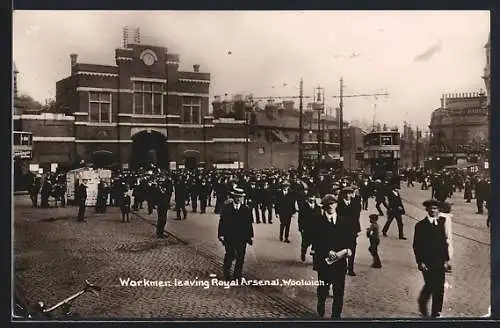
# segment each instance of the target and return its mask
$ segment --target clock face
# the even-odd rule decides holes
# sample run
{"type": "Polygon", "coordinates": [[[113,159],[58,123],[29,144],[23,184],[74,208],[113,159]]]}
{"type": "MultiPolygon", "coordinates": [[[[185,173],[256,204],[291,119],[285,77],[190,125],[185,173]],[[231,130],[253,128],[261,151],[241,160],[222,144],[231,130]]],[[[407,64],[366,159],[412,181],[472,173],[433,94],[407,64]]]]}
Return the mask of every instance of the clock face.
{"type": "Polygon", "coordinates": [[[153,55],[149,53],[145,53],[147,54],[144,54],[143,58],[142,58],[144,63],[149,66],[153,65],[155,61],[155,59],[153,55]]]}

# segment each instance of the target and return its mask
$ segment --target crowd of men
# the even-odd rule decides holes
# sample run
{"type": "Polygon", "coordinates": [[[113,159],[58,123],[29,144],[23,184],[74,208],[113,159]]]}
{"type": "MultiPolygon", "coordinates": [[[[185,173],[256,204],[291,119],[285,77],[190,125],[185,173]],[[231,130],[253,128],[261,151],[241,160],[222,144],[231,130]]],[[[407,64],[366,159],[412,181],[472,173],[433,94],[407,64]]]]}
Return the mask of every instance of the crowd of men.
{"type": "MultiPolygon", "coordinates": [[[[115,171],[110,184],[99,183],[96,211],[105,211],[108,196],[111,205],[120,207],[123,222],[129,222],[128,212],[146,207],[150,215],[156,209],[157,214],[156,237],[164,238],[168,211],[171,207],[172,198],[177,221],[189,218],[186,206],[190,206],[192,212],[206,213],[208,207],[214,206],[214,213],[220,214],[218,237],[226,251],[223,267],[224,279],[240,281],[242,277],[243,267],[247,245],[253,245],[253,224],[280,224],[276,229],[276,239],[284,243],[290,243],[290,227],[293,214],[298,213],[298,226],[301,233],[300,261],[305,261],[308,250],[313,257],[313,268],[318,274],[318,280],[324,283],[317,288],[318,301],[316,310],[322,318],[325,313],[325,303],[331,287],[333,291],[332,318],[337,318],[341,316],[346,275],[355,276],[354,264],[358,236],[361,231],[360,218],[362,210],[368,210],[368,201],[373,196],[378,214],[370,213],[370,226],[365,233],[370,242],[369,252],[373,257],[372,268],[382,268],[382,263],[377,249],[380,242],[378,222],[379,216],[388,216],[381,231],[384,237],[388,235],[392,221],[396,220],[399,240],[406,240],[402,217],[406,213],[399,193],[401,178],[411,187],[416,179],[421,182],[422,189],[431,189],[430,200],[423,204],[428,212],[426,220],[446,232],[446,215],[450,210],[445,201],[457,190],[465,189],[464,197],[468,202],[473,197],[467,193],[467,188],[474,189],[479,214],[484,203],[489,204],[489,181],[479,176],[471,177],[459,172],[442,172],[435,174],[430,172],[413,170],[403,171],[402,176],[389,176],[385,179],[372,179],[369,175],[353,173],[340,177],[333,171],[318,173],[311,169],[282,171],[274,169],[254,170],[179,170],[166,172],[153,165],[145,169],[115,171]],[[235,262],[233,273],[230,267],[235,262]]],[[[437,295],[432,308],[432,317],[439,317],[442,306],[442,285],[451,254],[450,241],[423,223],[417,226],[413,247],[419,269],[423,272],[425,284],[418,302],[422,314],[427,315],[426,304],[430,295],[437,295]],[[440,250],[437,258],[422,240],[429,235],[434,236],[435,248],[440,250]]],[[[76,197],[79,207],[78,220],[83,222],[85,214],[86,181],[77,181],[76,197]]]]}

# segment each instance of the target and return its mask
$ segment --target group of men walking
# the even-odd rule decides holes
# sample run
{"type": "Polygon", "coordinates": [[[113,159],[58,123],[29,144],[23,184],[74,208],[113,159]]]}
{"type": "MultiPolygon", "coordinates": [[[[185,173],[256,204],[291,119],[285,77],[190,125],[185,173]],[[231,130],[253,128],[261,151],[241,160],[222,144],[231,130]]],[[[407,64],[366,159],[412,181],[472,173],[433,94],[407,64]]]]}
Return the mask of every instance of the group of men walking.
{"type": "MultiPolygon", "coordinates": [[[[301,234],[300,249],[300,260],[305,262],[308,251],[313,258],[313,268],[317,273],[320,284],[317,289],[317,313],[323,318],[329,291],[333,289],[332,318],[340,318],[342,313],[346,276],[356,276],[354,268],[358,237],[361,231],[360,219],[362,211],[367,210],[369,198],[374,197],[378,213],[369,213],[370,224],[366,232],[370,245],[368,250],[373,258],[372,268],[383,268],[378,251],[380,242],[378,221],[381,216],[388,216],[381,230],[383,236],[388,236],[392,221],[396,220],[399,240],[406,240],[402,218],[405,211],[399,192],[399,183],[389,179],[385,181],[357,174],[347,177],[337,177],[333,174],[327,174],[318,178],[309,172],[290,172],[274,170],[248,171],[184,171],[168,173],[152,166],[149,170],[125,171],[115,174],[110,186],[105,188],[111,195],[111,204],[120,207],[123,222],[129,222],[130,209],[139,210],[146,201],[149,215],[156,208],[157,216],[156,237],[164,238],[168,210],[172,208],[170,202],[173,195],[177,220],[188,219],[187,205],[191,205],[192,212],[206,213],[208,207],[212,206],[212,195],[215,196],[214,213],[220,214],[217,236],[225,248],[223,271],[225,279],[241,281],[247,245],[254,245],[253,224],[280,222],[276,229],[276,237],[280,242],[291,244],[290,233],[292,218],[298,212],[298,228],[301,234]]],[[[434,199],[423,203],[428,215],[416,225],[413,246],[418,269],[422,271],[425,284],[418,301],[420,313],[428,316],[426,303],[432,295],[433,301],[431,316],[438,317],[442,309],[444,274],[450,267],[448,263],[451,257],[448,218],[443,200],[434,199]]],[[[76,189],[79,208],[78,221],[83,221],[85,214],[86,186],[82,181],[76,189]]]]}

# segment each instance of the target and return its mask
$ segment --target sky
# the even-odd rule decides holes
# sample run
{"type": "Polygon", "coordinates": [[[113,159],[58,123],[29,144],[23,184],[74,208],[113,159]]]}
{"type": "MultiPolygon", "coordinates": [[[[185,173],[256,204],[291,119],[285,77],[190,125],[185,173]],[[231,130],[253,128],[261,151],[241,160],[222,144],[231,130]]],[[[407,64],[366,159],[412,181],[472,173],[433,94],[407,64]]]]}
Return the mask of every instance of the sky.
{"type": "Polygon", "coordinates": [[[211,73],[210,97],[217,95],[252,94],[256,97],[280,96],[299,96],[299,80],[304,80],[304,95],[312,97],[316,87],[324,87],[326,107],[338,107],[340,78],[344,80],[344,95],[389,94],[385,96],[348,97],[344,99],[344,119],[370,122],[374,119],[379,122],[401,127],[404,121],[424,129],[428,126],[432,111],[440,106],[440,98],[443,93],[462,93],[486,90],[481,76],[486,63],[485,46],[490,30],[490,15],[487,11],[230,11],[25,11],[15,11],[13,17],[13,59],[18,70],[18,90],[42,102],[48,98],[55,98],[55,82],[66,77],[70,74],[70,53],[78,53],[78,62],[111,65],[115,65],[114,50],[121,47],[123,27],[140,28],[142,44],[166,46],[169,52],[180,54],[180,69],[192,71],[192,64],[200,64],[200,71],[211,73]]]}

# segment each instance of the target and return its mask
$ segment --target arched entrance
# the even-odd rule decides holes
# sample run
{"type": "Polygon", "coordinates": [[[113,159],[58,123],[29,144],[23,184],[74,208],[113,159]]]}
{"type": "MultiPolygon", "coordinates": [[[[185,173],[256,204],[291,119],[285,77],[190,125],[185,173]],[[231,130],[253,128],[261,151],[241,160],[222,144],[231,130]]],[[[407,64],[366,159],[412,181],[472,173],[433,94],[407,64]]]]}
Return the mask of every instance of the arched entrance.
{"type": "Polygon", "coordinates": [[[185,168],[188,169],[196,169],[198,166],[200,159],[200,152],[197,150],[192,149],[188,149],[183,152],[184,157],[185,161],[185,168]]]}
{"type": "Polygon", "coordinates": [[[168,159],[166,137],[162,134],[153,130],[147,130],[136,133],[132,138],[131,160],[130,165],[131,168],[146,167],[152,163],[161,168],[168,168],[168,159]]]}

